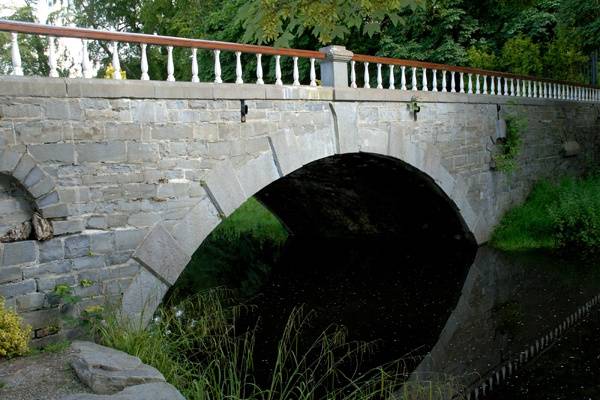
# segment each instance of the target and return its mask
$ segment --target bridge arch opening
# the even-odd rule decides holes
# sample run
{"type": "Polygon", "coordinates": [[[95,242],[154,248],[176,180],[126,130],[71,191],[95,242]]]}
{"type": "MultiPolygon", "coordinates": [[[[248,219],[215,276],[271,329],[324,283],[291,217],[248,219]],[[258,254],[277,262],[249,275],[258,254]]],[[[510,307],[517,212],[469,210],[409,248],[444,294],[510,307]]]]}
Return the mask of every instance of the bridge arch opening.
{"type": "MultiPolygon", "coordinates": [[[[255,316],[260,316],[261,346],[257,346],[257,360],[267,360],[293,307],[304,304],[307,309],[316,310],[314,325],[316,330],[323,329],[333,322],[347,326],[352,338],[366,340],[382,339],[385,352],[372,360],[375,364],[399,357],[416,348],[428,350],[434,345],[447,319],[457,302],[464,279],[476,252],[476,241],[455,204],[431,177],[405,162],[395,158],[371,153],[350,153],[322,158],[312,162],[268,185],[255,194],[255,198],[274,214],[288,230],[289,236],[281,252],[250,302],[258,306],[255,316]]],[[[195,271],[189,267],[183,271],[181,281],[195,271]]],[[[177,282],[172,289],[181,289],[177,282]]]]}

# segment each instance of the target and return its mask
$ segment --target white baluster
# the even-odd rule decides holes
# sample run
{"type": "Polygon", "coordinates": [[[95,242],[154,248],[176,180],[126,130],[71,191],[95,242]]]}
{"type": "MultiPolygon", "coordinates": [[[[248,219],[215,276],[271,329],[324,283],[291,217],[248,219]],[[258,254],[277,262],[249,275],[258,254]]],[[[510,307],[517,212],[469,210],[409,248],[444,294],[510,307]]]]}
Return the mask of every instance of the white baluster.
{"type": "Polygon", "coordinates": [[[510,81],[510,90],[511,96],[515,96],[516,95],[515,92],[514,78],[511,78],[510,81]]]}
{"type": "Polygon", "coordinates": [[[472,75],[470,72],[468,75],[468,92],[469,94],[473,94],[473,90],[472,75]]]}
{"type": "MultiPolygon", "coordinates": [[[[147,45],[143,42],[141,45],[141,80],[149,80],[148,69],[148,64],[146,50],[147,45]]],[[[192,60],[192,69],[193,67],[193,61],[195,60],[192,60]]]]}
{"type": "Polygon", "coordinates": [[[455,71],[451,71],[451,93],[455,93],[456,92],[455,88],[456,84],[455,77],[455,71]]]}
{"type": "Polygon", "coordinates": [[[494,95],[496,94],[495,89],[495,78],[494,76],[490,76],[490,95],[494,95]]]}
{"type": "Polygon", "coordinates": [[[173,47],[171,46],[167,46],[168,57],[167,64],[167,70],[168,74],[167,81],[174,82],[175,80],[174,73],[173,54],[172,56],[173,47]]]}
{"type": "Polygon", "coordinates": [[[19,76],[23,76],[23,72],[19,47],[17,33],[11,32],[11,54],[13,70],[12,75],[19,76]]]}
{"type": "Polygon", "coordinates": [[[357,88],[356,80],[355,61],[353,60],[352,59],[350,63],[351,65],[351,87],[353,88],[357,88]]]}
{"type": "MultiPolygon", "coordinates": [[[[242,65],[241,58],[242,53],[240,51],[236,51],[235,53],[236,59],[236,70],[235,68],[236,74],[236,78],[235,83],[238,84],[242,84],[244,83],[243,78],[243,69],[242,65]]],[[[278,61],[277,58],[279,56],[276,56],[276,66],[278,61]]]]}
{"type": "Polygon", "coordinates": [[[497,83],[496,92],[498,96],[502,95],[502,79],[499,75],[497,78],[497,83]]]}
{"type": "Polygon", "coordinates": [[[258,53],[256,55],[257,62],[257,66],[256,73],[257,79],[256,84],[260,85],[264,84],[263,76],[262,59],[262,54],[258,53]]]}
{"type": "Polygon", "coordinates": [[[377,65],[377,87],[378,89],[382,89],[383,88],[382,81],[382,77],[381,68],[382,66],[379,62],[377,65]]]}
{"type": "Polygon", "coordinates": [[[531,80],[528,80],[527,83],[527,95],[528,97],[532,97],[532,89],[531,80]]]}
{"type": "Polygon", "coordinates": [[[446,70],[442,70],[442,92],[447,92],[447,81],[446,76],[447,72],[446,70]]]}
{"type": "Polygon", "coordinates": [[[417,71],[416,67],[413,67],[412,70],[412,91],[416,91],[418,90],[417,85],[417,71]]]}
{"type": "Polygon", "coordinates": [[[310,85],[311,87],[315,87],[317,86],[316,79],[315,60],[314,58],[310,58],[310,85]]]}
{"type": "Polygon", "coordinates": [[[368,68],[369,64],[368,62],[364,62],[364,88],[370,88],[370,82],[369,72],[368,68]]]}
{"type": "Polygon", "coordinates": [[[92,70],[90,63],[88,51],[88,44],[86,39],[81,39],[82,45],[82,74],[84,78],[92,78],[93,71],[92,70]]]}
{"type": "Polygon", "coordinates": [[[422,91],[428,91],[427,70],[426,68],[422,68],[422,91]]]}
{"type": "Polygon", "coordinates": [[[521,83],[520,79],[516,79],[516,94],[517,96],[521,96],[521,83]]]}
{"type": "Polygon", "coordinates": [[[55,38],[49,35],[48,40],[48,62],[50,71],[49,72],[49,76],[52,77],[58,77],[59,75],[57,69],[57,65],[55,51],[55,38]]]}
{"type": "Polygon", "coordinates": [[[280,59],[280,55],[275,55],[275,76],[276,80],[275,84],[281,86],[283,85],[283,83],[281,79],[282,74],[281,72],[280,59]]]}
{"type": "Polygon", "coordinates": [[[437,70],[435,69],[432,70],[433,76],[433,80],[432,84],[433,86],[432,90],[433,92],[437,92],[438,91],[437,84],[437,70]]]}
{"type": "Polygon", "coordinates": [[[212,52],[214,52],[214,72],[215,76],[214,83],[222,83],[221,73],[220,54],[220,50],[216,49],[212,52]]]}
{"type": "Polygon", "coordinates": [[[118,44],[115,40],[111,43],[113,44],[112,49],[112,64],[114,69],[113,76],[112,78],[118,80],[122,79],[119,59],[118,52],[118,44]]]}
{"type": "Polygon", "coordinates": [[[488,92],[487,76],[483,75],[483,91],[482,93],[487,96],[488,92]]]}
{"type": "Polygon", "coordinates": [[[300,86],[299,77],[298,61],[298,57],[294,56],[293,59],[293,86],[300,86]]]}
{"type": "Polygon", "coordinates": [[[406,78],[405,71],[406,67],[405,66],[401,66],[401,90],[407,90],[406,82],[406,78]]]}
{"type": "Polygon", "coordinates": [[[460,89],[460,93],[465,93],[464,82],[464,73],[462,72],[460,72],[460,79],[459,83],[460,89]]]}
{"type": "Polygon", "coordinates": [[[535,98],[538,98],[539,96],[539,86],[537,81],[534,81],[533,84],[533,93],[535,98]]]}
{"type": "Polygon", "coordinates": [[[480,75],[478,74],[477,73],[475,78],[476,80],[475,88],[476,86],[475,94],[481,94],[480,87],[480,75]]]}
{"type": "Polygon", "coordinates": [[[394,65],[389,65],[389,89],[395,89],[394,69],[394,65]]]}
{"type": "Polygon", "coordinates": [[[192,76],[191,81],[195,83],[199,82],[198,71],[197,52],[197,48],[192,48],[192,57],[191,55],[192,63],[191,69],[192,71],[192,76]]]}

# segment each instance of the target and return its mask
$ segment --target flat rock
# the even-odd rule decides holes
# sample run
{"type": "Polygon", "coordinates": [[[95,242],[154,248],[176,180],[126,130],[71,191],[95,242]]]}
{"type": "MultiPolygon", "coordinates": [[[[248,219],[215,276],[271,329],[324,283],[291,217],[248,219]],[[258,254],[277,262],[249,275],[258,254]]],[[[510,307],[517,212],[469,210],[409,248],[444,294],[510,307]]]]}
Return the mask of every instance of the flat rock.
{"type": "Polygon", "coordinates": [[[176,388],[165,382],[156,382],[132,386],[131,386],[115,394],[109,395],[87,394],[83,393],[66,396],[63,400],[186,400],[176,388]]]}
{"type": "Polygon", "coordinates": [[[155,382],[165,382],[164,376],[156,369],[142,363],[140,359],[120,351],[90,342],[77,341],[72,344],[74,355],[71,364],[80,380],[92,389],[93,393],[104,394],[112,394],[131,386],[155,382]]]}
{"type": "Polygon", "coordinates": [[[32,218],[32,223],[34,232],[37,240],[41,241],[50,240],[53,236],[53,228],[51,224],[37,212],[34,212],[32,218]]]}

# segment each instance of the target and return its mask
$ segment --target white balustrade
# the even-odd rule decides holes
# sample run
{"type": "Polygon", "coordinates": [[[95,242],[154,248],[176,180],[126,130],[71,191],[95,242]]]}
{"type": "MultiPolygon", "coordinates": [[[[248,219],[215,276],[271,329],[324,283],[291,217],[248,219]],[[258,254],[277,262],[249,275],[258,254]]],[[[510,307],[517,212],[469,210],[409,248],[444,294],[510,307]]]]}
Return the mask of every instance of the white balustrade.
{"type": "Polygon", "coordinates": [[[490,95],[495,95],[495,78],[494,76],[490,76],[490,95]]]}
{"type": "Polygon", "coordinates": [[[298,59],[298,57],[294,56],[293,59],[293,86],[298,86],[300,85],[299,78],[298,59]]]}
{"type": "MultiPolygon", "coordinates": [[[[241,58],[242,53],[240,51],[236,51],[235,53],[236,59],[236,78],[235,83],[238,84],[242,84],[244,83],[243,78],[243,69],[242,65],[241,58]]],[[[276,57],[276,65],[278,64],[278,60],[276,57]]]]}
{"type": "Polygon", "coordinates": [[[448,71],[444,70],[442,72],[442,92],[447,92],[447,83],[446,76],[447,72],[448,71]]]}
{"type": "Polygon", "coordinates": [[[112,78],[116,80],[118,80],[122,79],[121,72],[120,63],[118,53],[118,42],[114,41],[113,40],[112,51],[112,65],[114,69],[112,78]]]}
{"type": "Polygon", "coordinates": [[[390,64],[389,67],[389,89],[395,89],[394,70],[394,65],[390,64]]]}
{"type": "Polygon", "coordinates": [[[192,76],[191,81],[195,83],[199,82],[198,71],[199,71],[197,57],[197,50],[196,48],[192,48],[192,53],[191,57],[192,63],[191,69],[192,71],[192,76]]]}
{"type": "Polygon", "coordinates": [[[167,51],[168,55],[167,60],[167,72],[168,74],[167,81],[174,82],[175,80],[174,73],[173,52],[173,47],[171,46],[167,46],[167,51]]]}
{"type": "Polygon", "coordinates": [[[366,88],[370,88],[370,80],[368,66],[369,66],[369,62],[364,62],[364,76],[363,74],[364,83],[363,87],[366,88]]]}
{"type": "Polygon", "coordinates": [[[260,85],[264,84],[263,76],[262,59],[262,54],[257,52],[256,56],[257,62],[257,66],[256,73],[257,79],[256,84],[260,85]]]}
{"type": "Polygon", "coordinates": [[[315,87],[317,86],[316,79],[315,60],[314,58],[310,58],[310,86],[315,87]]]}
{"type": "Polygon", "coordinates": [[[433,92],[437,92],[438,91],[437,84],[437,71],[438,70],[434,69],[432,71],[432,90],[433,92]]]}
{"type": "Polygon", "coordinates": [[[412,71],[412,91],[416,91],[418,90],[417,85],[417,68],[413,66],[412,71]]]}
{"type": "Polygon", "coordinates": [[[516,87],[516,96],[520,96],[522,95],[521,90],[521,83],[520,79],[516,79],[515,85],[516,87]]]}
{"type": "Polygon", "coordinates": [[[468,94],[473,94],[473,88],[472,75],[470,72],[468,75],[468,94]]]}
{"type": "Polygon", "coordinates": [[[460,72],[460,83],[459,81],[460,89],[460,93],[465,93],[464,82],[464,73],[462,72],[460,72]]]}
{"type": "Polygon", "coordinates": [[[422,68],[422,91],[428,91],[427,70],[426,68],[422,68]]]}
{"type": "Polygon", "coordinates": [[[503,79],[504,83],[504,89],[503,94],[504,96],[508,96],[508,80],[505,76],[503,79]]]}
{"type": "Polygon", "coordinates": [[[481,94],[480,87],[480,75],[478,74],[476,74],[476,81],[475,88],[476,86],[475,94],[481,94]]]}
{"type": "Polygon", "coordinates": [[[406,77],[405,72],[406,68],[405,66],[401,66],[401,90],[407,90],[406,81],[406,77]]]}
{"type": "Polygon", "coordinates": [[[455,75],[455,71],[451,71],[451,92],[454,93],[456,92],[456,87],[455,89],[456,84],[455,75]]]}
{"type": "Polygon", "coordinates": [[[511,78],[510,81],[510,90],[511,96],[515,96],[515,91],[514,78],[511,78]]]}
{"type": "Polygon", "coordinates": [[[383,88],[382,79],[382,75],[381,68],[382,66],[379,62],[377,65],[377,87],[378,89],[382,89],[383,88]]]}
{"type": "Polygon", "coordinates": [[[23,72],[19,47],[17,33],[11,32],[11,54],[13,71],[12,74],[16,76],[23,76],[23,72]]]}
{"type": "Polygon", "coordinates": [[[52,77],[58,77],[59,75],[57,69],[57,63],[55,51],[55,38],[49,35],[48,40],[48,52],[49,76],[52,77]]]}
{"type": "Polygon", "coordinates": [[[220,50],[216,49],[213,51],[214,55],[214,74],[215,76],[214,83],[222,83],[221,73],[220,54],[220,50]]]}
{"type": "MultiPolygon", "coordinates": [[[[141,49],[141,80],[149,80],[148,69],[148,64],[146,51],[147,45],[143,43],[140,45],[141,49]]],[[[193,67],[193,59],[192,61],[192,69],[193,67]]],[[[83,47],[87,48],[87,45],[83,47]]],[[[84,57],[84,61],[85,63],[85,59],[84,57]]]]}
{"type": "Polygon", "coordinates": [[[353,60],[350,62],[351,66],[351,75],[350,73],[351,85],[349,85],[353,88],[357,88],[356,80],[355,61],[353,60]]]}
{"type": "Polygon", "coordinates": [[[93,77],[93,73],[90,62],[88,51],[88,43],[86,39],[82,39],[81,41],[82,45],[82,73],[83,77],[88,79],[93,77]]]}
{"type": "Polygon", "coordinates": [[[486,75],[483,75],[483,94],[486,95],[488,94],[488,90],[487,77],[486,75]]]}

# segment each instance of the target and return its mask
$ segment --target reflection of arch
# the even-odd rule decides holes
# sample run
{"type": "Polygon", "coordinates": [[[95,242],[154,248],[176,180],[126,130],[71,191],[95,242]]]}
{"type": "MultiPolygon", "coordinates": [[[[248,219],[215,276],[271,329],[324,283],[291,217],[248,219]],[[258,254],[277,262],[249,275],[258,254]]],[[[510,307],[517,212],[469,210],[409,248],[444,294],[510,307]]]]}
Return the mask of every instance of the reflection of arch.
{"type": "Polygon", "coordinates": [[[45,217],[49,218],[66,216],[66,206],[59,207],[60,199],[56,187],[54,179],[37,165],[37,162],[28,154],[10,150],[3,150],[0,155],[0,173],[10,176],[20,183],[30,196],[38,211],[45,217]]]}
{"type": "MultiPolygon", "coordinates": [[[[356,128],[352,132],[342,124],[336,123],[336,134],[332,135],[330,129],[299,135],[284,132],[268,137],[264,147],[270,150],[239,165],[228,159],[217,164],[206,178],[204,186],[207,196],[199,202],[174,226],[159,224],[155,226],[138,247],[133,256],[143,267],[125,293],[123,299],[123,310],[126,315],[140,317],[146,322],[159,304],[168,287],[175,282],[195,251],[209,234],[219,223],[222,217],[229,215],[251,196],[271,183],[311,162],[341,153],[356,152],[360,150],[360,145],[356,145],[358,135],[356,128]]],[[[466,186],[462,179],[453,177],[445,168],[437,151],[431,146],[423,147],[411,142],[404,135],[390,135],[387,147],[382,152],[369,148],[369,152],[397,158],[431,177],[442,192],[454,203],[466,226],[480,244],[484,239],[482,231],[478,226],[478,219],[466,197],[466,186]]]]}

